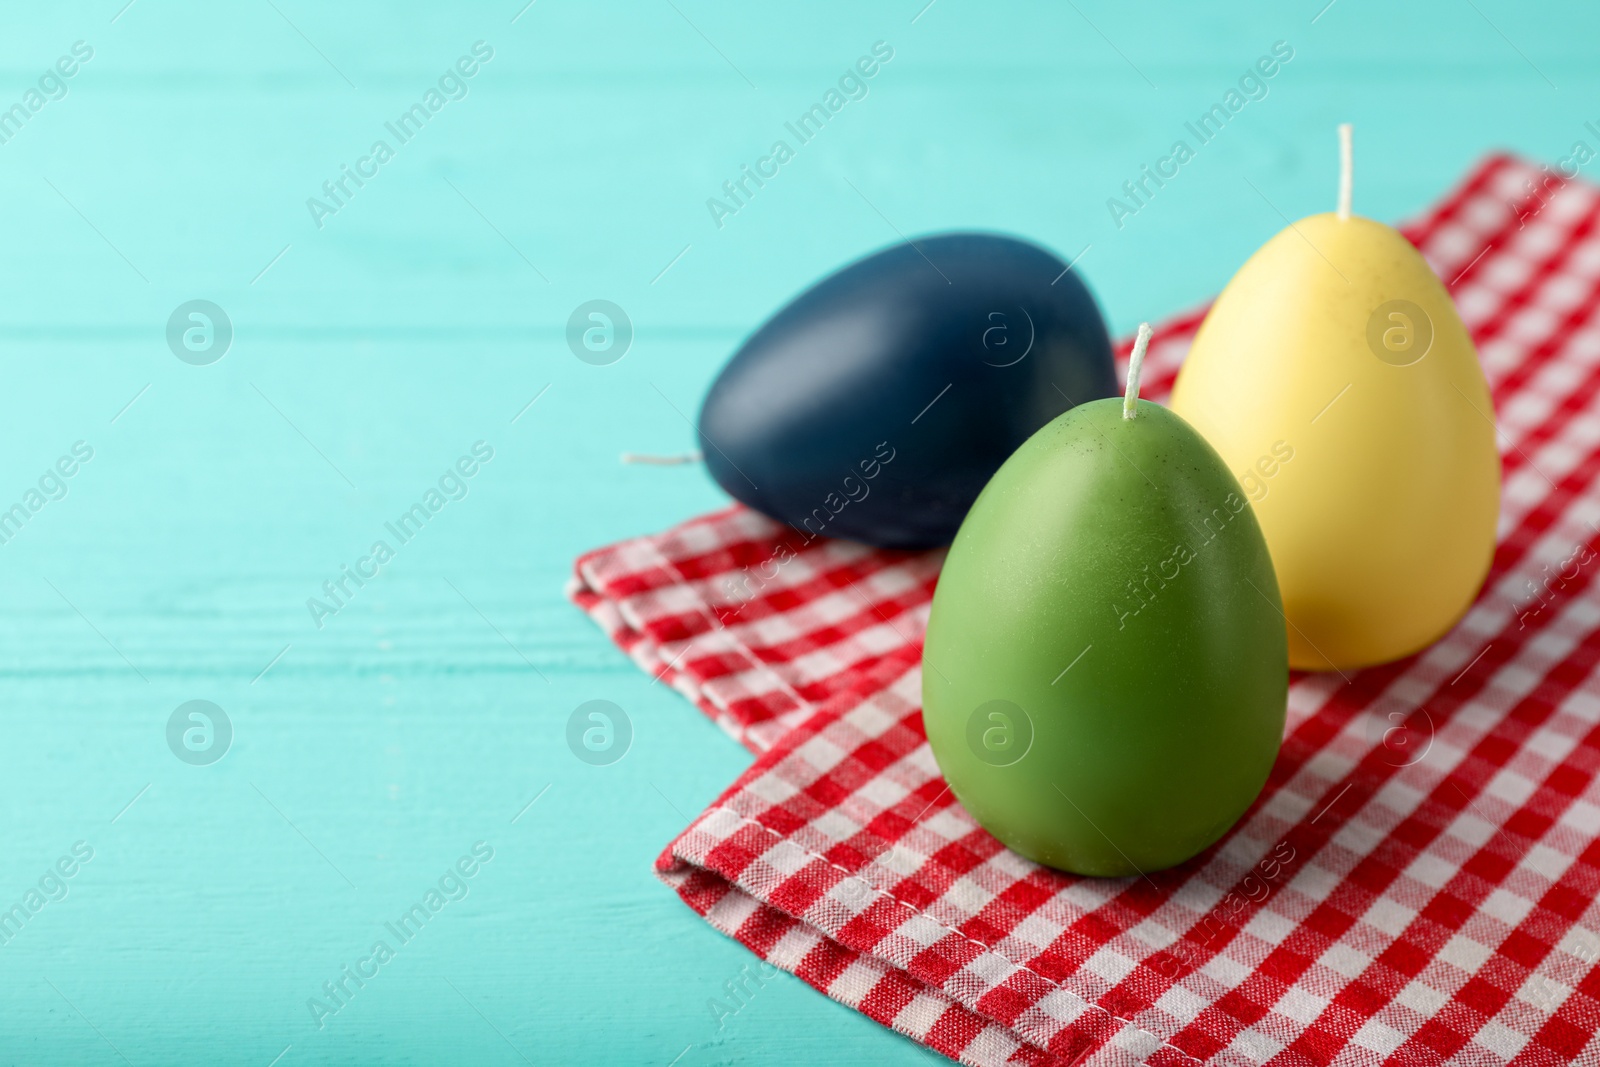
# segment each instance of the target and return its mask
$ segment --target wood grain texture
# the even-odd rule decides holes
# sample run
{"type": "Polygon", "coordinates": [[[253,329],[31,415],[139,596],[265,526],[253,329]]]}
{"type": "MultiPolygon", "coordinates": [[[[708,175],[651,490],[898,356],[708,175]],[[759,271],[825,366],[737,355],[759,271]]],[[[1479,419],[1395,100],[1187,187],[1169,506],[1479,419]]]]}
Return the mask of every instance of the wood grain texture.
{"type": "Polygon", "coordinates": [[[77,840],[95,854],[0,950],[0,1064],[618,1063],[656,1064],[919,1063],[927,1053],[785,977],[720,1027],[706,1005],[750,958],[699,921],[650,875],[652,858],[749,759],[675,694],[638,673],[560,593],[573,557],[596,544],[657,529],[723,502],[700,469],[621,468],[620,451],[679,452],[710,377],[744,332],[817,275],[901,235],[977,225],[1029,235],[1080,261],[1119,332],[1203,300],[1287,217],[1332,205],[1336,121],[1356,122],[1356,210],[1391,220],[1419,209],[1491,146],[1555,160],[1596,120],[1595,12],[1566,3],[1527,18],[1506,2],[1391,4],[1359,0],[1294,5],[922,4],[535,3],[346,5],[100,1],[12,7],[0,16],[0,107],[9,107],[78,39],[95,54],[0,150],[0,506],[10,506],[77,440],[95,455],[0,551],[0,679],[8,770],[0,779],[0,908],[19,900],[77,840]],[[1105,204],[1278,39],[1297,53],[1248,108],[1119,230],[1105,204]],[[896,53],[855,100],[719,230],[704,204],[879,39],[896,53]],[[479,439],[495,456],[336,616],[315,627],[305,603],[479,439]],[[453,901],[319,1029],[306,1004],[478,840],[495,853],[453,901]],[[495,57],[319,229],[305,205],[479,39],[495,57]],[[569,312],[594,297],[621,303],[638,331],[627,358],[607,368],[580,363],[563,340],[569,312]],[[195,297],[221,304],[237,331],[225,359],[204,368],[178,361],[163,340],[172,309],[195,297]],[[592,697],[624,706],[636,735],[621,763],[591,768],[566,749],[566,717],[592,697]],[[214,700],[233,720],[232,750],[209,768],[182,764],[166,747],[167,717],[189,699],[214,700]]]}

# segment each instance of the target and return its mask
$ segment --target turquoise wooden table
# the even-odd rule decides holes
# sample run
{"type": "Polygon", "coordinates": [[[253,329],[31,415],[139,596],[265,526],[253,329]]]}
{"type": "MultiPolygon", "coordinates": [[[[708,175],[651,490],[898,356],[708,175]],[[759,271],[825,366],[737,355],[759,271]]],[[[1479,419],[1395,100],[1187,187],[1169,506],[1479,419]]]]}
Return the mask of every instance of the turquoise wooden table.
{"type": "Polygon", "coordinates": [[[783,975],[727,1019],[707,1006],[752,958],[703,924],[650,874],[653,857],[749,760],[680,697],[639,673],[561,595],[572,558],[597,544],[664,527],[724,500],[699,468],[622,467],[619,452],[685,450],[700,396],[737,340],[798,288],[859,253],[932,229],[981,226],[1029,235],[1078,260],[1119,332],[1202,301],[1287,217],[1332,207],[1336,121],[1356,123],[1356,209],[1389,220],[1418,210],[1491,146],[1559,160],[1600,123],[1593,8],[1550,4],[1532,21],[1506,0],[1248,2],[1208,11],[1184,4],[927,2],[761,5],[689,0],[329,6],[299,0],[100,0],[9,6],[0,20],[0,354],[0,581],[6,766],[0,800],[0,1062],[15,1064],[620,1063],[663,1064],[919,1063],[931,1055],[783,975]],[[1123,191],[1279,41],[1293,56],[1167,184],[1130,205],[1123,191]],[[568,716],[591,698],[616,702],[632,722],[631,748],[609,766],[580,761],[566,743],[568,716]],[[877,43],[893,55],[780,167],[771,145],[877,43]],[[591,300],[614,302],[629,322],[601,358],[569,343],[569,318],[591,300]],[[746,165],[770,174],[729,201],[746,165]]]}

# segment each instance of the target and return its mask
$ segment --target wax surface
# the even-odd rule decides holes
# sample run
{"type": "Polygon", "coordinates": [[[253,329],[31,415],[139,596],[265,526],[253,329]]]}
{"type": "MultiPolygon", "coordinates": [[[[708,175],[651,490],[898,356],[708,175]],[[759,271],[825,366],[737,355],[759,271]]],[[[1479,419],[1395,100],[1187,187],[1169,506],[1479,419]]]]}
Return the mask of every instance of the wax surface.
{"type": "Polygon", "coordinates": [[[1120,398],[1080,405],[1035,434],[999,470],[971,510],[951,549],[936,590],[924,653],[924,720],[938,764],[962,804],[996,837],[1025,856],[1057,868],[1088,875],[1118,876],[1172,866],[1203,850],[1231,826],[1260,791],[1279,747],[1285,716],[1287,671],[1284,625],[1267,548],[1238,482],[1194,429],[1162,406],[1140,401],[1136,419],[1123,419],[1120,398]]]}
{"type": "Polygon", "coordinates": [[[1331,213],[1304,219],[1276,235],[1242,267],[1212,308],[1177,379],[1171,405],[1206,437],[1246,486],[1271,551],[1289,623],[1290,664],[1301,669],[1353,668],[1399,658],[1424,648],[1451,628],[1477,595],[1494,551],[1500,472],[1490,398],[1475,350],[1444,287],[1410,243],[1388,226],[1358,216],[1343,220],[1331,213]]]}
{"type": "Polygon", "coordinates": [[[811,535],[845,538],[887,547],[925,547],[949,544],[972,502],[994,471],[1031,434],[1075,403],[1109,396],[1117,391],[1110,344],[1099,310],[1077,272],[1044,248],[1000,234],[960,233],[921,238],[873,254],[830,275],[789,303],[745,341],[709,390],[699,419],[700,439],[708,470],[732,496],[811,535]]]}

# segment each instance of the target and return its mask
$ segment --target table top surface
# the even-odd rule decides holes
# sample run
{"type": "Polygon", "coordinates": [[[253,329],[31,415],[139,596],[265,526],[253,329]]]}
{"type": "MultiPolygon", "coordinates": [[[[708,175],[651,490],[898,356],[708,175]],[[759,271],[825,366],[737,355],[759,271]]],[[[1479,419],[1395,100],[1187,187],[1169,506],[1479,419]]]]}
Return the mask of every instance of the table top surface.
{"type": "Polygon", "coordinates": [[[0,511],[19,504],[0,544],[6,743],[13,770],[0,778],[0,910],[0,938],[0,1063],[213,1064],[618,1062],[648,1064],[919,1063],[932,1055],[784,975],[720,1021],[709,1004],[752,958],[695,917],[650,871],[659,852],[751,758],[684,701],[636,669],[562,595],[574,556],[599,544],[659,529],[725,501],[700,467],[622,467],[619,452],[682,452],[707,383],[742,336],[807,283],[855,256],[921,232],[975,227],[1024,234],[1078,261],[1118,334],[1202,302],[1284,221],[1333,206],[1337,121],[1356,123],[1356,210],[1389,221],[1417,213],[1485,151],[1503,147],[1555,162],[1581,140],[1600,146],[1595,10],[1571,3],[1527,21],[1506,0],[1231,5],[1225,13],[1183,5],[901,3],[538,3],[354,5],[99,0],[24,7],[0,15],[0,203],[4,203],[0,511]],[[1106,205],[1278,43],[1294,51],[1220,132],[1119,226],[1106,205]],[[879,43],[893,56],[732,215],[706,206],[879,43]],[[567,717],[591,698],[625,708],[634,740],[620,763],[591,767],[568,751],[567,717]],[[626,358],[602,367],[579,361],[567,343],[568,316],[594,298],[619,304],[635,329],[626,358]],[[437,490],[426,524],[389,529],[437,490]],[[209,736],[187,701],[215,704],[209,736]],[[210,300],[210,333],[183,305],[210,300]]]}

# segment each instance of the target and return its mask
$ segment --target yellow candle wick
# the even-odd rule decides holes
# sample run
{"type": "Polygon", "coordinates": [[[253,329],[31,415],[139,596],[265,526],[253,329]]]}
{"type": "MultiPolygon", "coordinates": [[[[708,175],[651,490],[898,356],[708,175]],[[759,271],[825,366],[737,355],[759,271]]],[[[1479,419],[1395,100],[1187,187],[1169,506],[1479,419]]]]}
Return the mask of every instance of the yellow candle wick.
{"type": "Polygon", "coordinates": [[[1352,124],[1343,123],[1338,126],[1340,145],[1340,171],[1337,215],[1341,221],[1350,219],[1351,213],[1353,178],[1352,124]]]}

